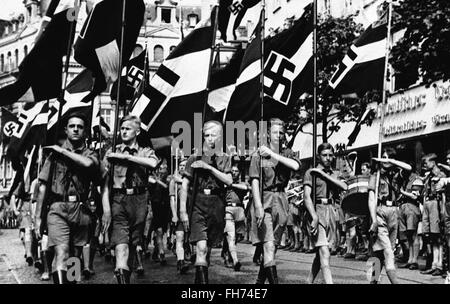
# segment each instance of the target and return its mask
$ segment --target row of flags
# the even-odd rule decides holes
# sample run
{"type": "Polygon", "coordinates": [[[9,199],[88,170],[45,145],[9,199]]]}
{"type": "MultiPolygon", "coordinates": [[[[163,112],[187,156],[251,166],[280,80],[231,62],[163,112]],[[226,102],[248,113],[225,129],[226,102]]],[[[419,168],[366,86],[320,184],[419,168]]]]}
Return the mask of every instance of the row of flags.
{"type": "MultiPolygon", "coordinates": [[[[69,43],[71,22],[65,17],[72,1],[52,0],[47,16],[52,16],[50,23],[29,54],[22,63],[18,79],[13,86],[31,84],[36,102],[32,107],[23,110],[16,119],[2,108],[2,135],[11,138],[8,151],[13,155],[37,143],[29,140],[30,136],[41,139],[46,136],[34,136],[38,133],[52,134],[59,116],[63,117],[72,111],[85,111],[92,120],[92,125],[99,127],[101,123],[96,96],[105,90],[108,84],[114,82],[116,87],[112,91],[114,100],[119,75],[120,45],[122,26],[124,31],[122,62],[125,68],[122,74],[121,99],[131,99],[130,113],[139,116],[142,121],[142,128],[155,141],[165,145],[171,142],[163,139],[172,135],[171,128],[174,121],[185,120],[192,125],[195,112],[205,113],[208,118],[236,121],[260,120],[261,86],[264,85],[264,119],[274,116],[286,119],[295,102],[304,94],[311,94],[313,86],[313,65],[312,42],[313,24],[312,3],[305,5],[303,14],[291,27],[272,37],[262,37],[261,28],[257,26],[251,42],[246,49],[238,49],[226,67],[220,68],[213,67],[215,53],[213,47],[216,40],[216,27],[224,41],[236,39],[236,31],[254,10],[260,10],[259,0],[221,0],[219,11],[215,8],[208,19],[199,23],[181,42],[163,62],[151,79],[147,75],[148,52],[146,48],[141,54],[130,60],[143,21],[144,5],[142,0],[126,1],[125,24],[122,24],[122,0],[106,0],[98,1],[88,16],[74,45],[74,58],[86,68],[65,89],[61,99],[62,59],[69,43]],[[264,52],[260,49],[264,38],[264,52]],[[265,74],[261,85],[261,73],[265,74]]],[[[380,89],[383,83],[382,74],[385,59],[384,50],[387,30],[385,24],[380,24],[368,28],[352,46],[328,84],[336,94],[362,93],[371,89],[380,89]]],[[[19,99],[22,91],[11,94],[11,88],[0,88],[0,104],[11,104],[19,99]]]]}

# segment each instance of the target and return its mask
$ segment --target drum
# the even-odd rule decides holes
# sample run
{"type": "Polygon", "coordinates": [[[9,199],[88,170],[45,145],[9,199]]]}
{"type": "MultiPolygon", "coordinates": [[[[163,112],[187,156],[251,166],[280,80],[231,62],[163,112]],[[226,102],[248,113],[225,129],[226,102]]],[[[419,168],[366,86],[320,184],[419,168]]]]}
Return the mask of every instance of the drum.
{"type": "Polygon", "coordinates": [[[368,201],[369,181],[370,176],[356,176],[348,179],[347,182],[348,188],[343,197],[341,205],[342,209],[346,212],[357,215],[369,215],[368,201]]]}

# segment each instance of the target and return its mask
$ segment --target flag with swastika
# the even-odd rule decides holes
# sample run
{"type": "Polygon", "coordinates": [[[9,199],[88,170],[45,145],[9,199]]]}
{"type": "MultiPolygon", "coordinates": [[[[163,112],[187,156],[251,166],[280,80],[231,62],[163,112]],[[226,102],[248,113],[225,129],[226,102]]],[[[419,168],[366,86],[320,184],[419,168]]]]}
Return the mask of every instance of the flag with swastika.
{"type": "MultiPolygon", "coordinates": [[[[312,36],[313,31],[312,6],[309,2],[304,8],[304,13],[294,24],[291,28],[287,29],[276,35],[265,39],[264,50],[264,120],[275,116],[286,120],[294,103],[304,93],[312,92],[313,80],[312,36]]],[[[226,111],[225,120],[234,121],[241,120],[245,122],[250,121],[259,121],[261,114],[261,99],[260,95],[261,89],[261,32],[258,27],[255,31],[256,35],[246,51],[241,67],[240,75],[236,83],[236,87],[231,97],[226,111]]]]}
{"type": "Polygon", "coordinates": [[[241,26],[246,26],[248,21],[255,22],[259,15],[261,8],[258,4],[259,4],[261,0],[220,0],[219,4],[220,6],[219,14],[218,19],[218,28],[221,34],[221,39],[225,41],[234,40],[238,39],[237,38],[236,30],[241,26]]]}
{"type": "Polygon", "coordinates": [[[18,119],[16,116],[9,111],[3,107],[2,106],[1,113],[1,126],[0,141],[5,144],[9,142],[10,139],[17,129],[19,128],[18,119]]]}

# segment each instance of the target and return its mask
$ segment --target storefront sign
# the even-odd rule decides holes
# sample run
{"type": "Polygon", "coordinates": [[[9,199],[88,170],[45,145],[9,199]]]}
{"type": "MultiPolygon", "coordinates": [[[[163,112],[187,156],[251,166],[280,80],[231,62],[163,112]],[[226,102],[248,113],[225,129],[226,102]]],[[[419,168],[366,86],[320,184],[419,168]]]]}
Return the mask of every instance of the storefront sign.
{"type": "MultiPolygon", "coordinates": [[[[439,81],[429,86],[421,86],[415,87],[404,92],[395,94],[389,97],[385,110],[385,119],[383,129],[383,143],[406,140],[409,138],[450,130],[450,81],[445,82],[439,81]]],[[[377,112],[371,126],[363,125],[357,138],[352,146],[347,147],[347,149],[356,149],[376,145],[379,139],[379,134],[381,110],[381,106],[374,103],[368,106],[372,108],[377,112]]],[[[312,154],[312,125],[303,128],[303,133],[298,135],[295,140],[293,149],[300,152],[302,158],[309,158],[312,154]]],[[[355,122],[340,123],[341,129],[328,138],[328,142],[334,146],[348,142],[348,137],[355,128],[355,122]]],[[[322,139],[319,133],[318,144],[322,143],[322,139]]],[[[320,123],[317,127],[319,131],[323,128],[320,123]]]]}

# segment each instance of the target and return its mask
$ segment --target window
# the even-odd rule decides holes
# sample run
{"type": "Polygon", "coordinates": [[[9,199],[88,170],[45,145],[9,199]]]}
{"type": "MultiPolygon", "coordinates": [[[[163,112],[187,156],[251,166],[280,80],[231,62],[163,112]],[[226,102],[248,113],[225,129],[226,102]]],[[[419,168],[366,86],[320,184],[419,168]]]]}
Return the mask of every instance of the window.
{"type": "Polygon", "coordinates": [[[24,57],[28,55],[28,47],[26,44],[24,47],[24,57]]]}
{"type": "Polygon", "coordinates": [[[5,65],[4,56],[2,53],[0,56],[0,72],[3,72],[5,70],[5,66],[3,65],[5,65]]]}
{"type": "Polygon", "coordinates": [[[112,127],[112,110],[110,109],[104,109],[102,108],[100,112],[101,117],[103,118],[105,122],[108,126],[112,127]]]}
{"type": "Polygon", "coordinates": [[[18,67],[19,65],[19,52],[17,48],[15,51],[15,62],[14,69],[18,67]]]}
{"type": "Polygon", "coordinates": [[[163,8],[162,10],[161,8],[161,18],[162,22],[167,23],[171,23],[171,11],[172,10],[163,8]]]}
{"type": "Polygon", "coordinates": [[[164,50],[162,46],[158,45],[154,47],[154,61],[157,62],[162,62],[164,59],[164,50]]]}
{"type": "Polygon", "coordinates": [[[194,14],[189,14],[188,17],[189,27],[193,27],[192,28],[196,26],[198,22],[198,15],[194,14]]]}
{"type": "Polygon", "coordinates": [[[11,66],[12,64],[11,52],[8,52],[7,57],[7,64],[8,66],[7,71],[10,72],[12,68],[11,66]]]}

